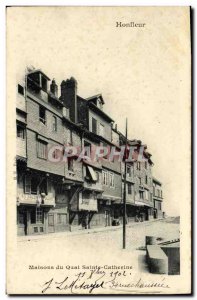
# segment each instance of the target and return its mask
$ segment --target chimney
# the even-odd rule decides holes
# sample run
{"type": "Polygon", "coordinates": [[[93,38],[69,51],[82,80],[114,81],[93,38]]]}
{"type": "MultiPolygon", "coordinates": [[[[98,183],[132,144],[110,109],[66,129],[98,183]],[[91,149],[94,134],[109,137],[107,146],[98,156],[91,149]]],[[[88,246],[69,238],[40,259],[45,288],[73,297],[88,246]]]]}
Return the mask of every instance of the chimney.
{"type": "Polygon", "coordinates": [[[50,90],[52,94],[53,93],[57,98],[58,96],[58,85],[56,83],[54,77],[50,86],[50,90]]]}
{"type": "Polygon", "coordinates": [[[66,81],[63,80],[61,84],[61,99],[63,102],[66,108],[68,108],[70,113],[70,120],[75,123],[79,122],[77,120],[77,80],[76,82],[75,78],[71,77],[71,78],[66,80],[66,81]]]}

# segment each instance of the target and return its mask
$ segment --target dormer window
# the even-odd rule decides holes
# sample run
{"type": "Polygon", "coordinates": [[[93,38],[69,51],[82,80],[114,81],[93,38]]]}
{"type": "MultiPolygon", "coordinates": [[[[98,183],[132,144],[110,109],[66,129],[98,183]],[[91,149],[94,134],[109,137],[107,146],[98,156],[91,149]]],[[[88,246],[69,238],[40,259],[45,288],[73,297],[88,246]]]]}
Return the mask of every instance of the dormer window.
{"type": "Polygon", "coordinates": [[[103,107],[103,104],[100,98],[98,100],[98,106],[102,111],[103,107]]]}
{"type": "Polygon", "coordinates": [[[44,91],[47,91],[47,79],[43,76],[41,76],[41,86],[44,91]]]}
{"type": "Polygon", "coordinates": [[[47,92],[48,82],[50,79],[40,70],[33,70],[28,74],[27,78],[27,82],[28,88],[30,88],[36,91],[37,92],[41,91],[39,90],[41,89],[46,92],[47,92]]]}

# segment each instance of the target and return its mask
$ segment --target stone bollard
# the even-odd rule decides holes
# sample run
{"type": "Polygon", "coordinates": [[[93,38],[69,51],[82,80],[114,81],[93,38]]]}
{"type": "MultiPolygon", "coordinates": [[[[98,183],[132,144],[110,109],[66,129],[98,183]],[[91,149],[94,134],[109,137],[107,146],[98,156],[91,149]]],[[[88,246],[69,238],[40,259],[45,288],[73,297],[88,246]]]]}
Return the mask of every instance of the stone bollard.
{"type": "Polygon", "coordinates": [[[147,245],[156,245],[157,243],[157,237],[153,236],[146,236],[145,239],[146,255],[147,255],[147,245]]]}
{"type": "Polygon", "coordinates": [[[168,274],[168,258],[166,254],[164,252],[159,245],[147,245],[147,261],[149,268],[150,272],[156,274],[168,274]]]}

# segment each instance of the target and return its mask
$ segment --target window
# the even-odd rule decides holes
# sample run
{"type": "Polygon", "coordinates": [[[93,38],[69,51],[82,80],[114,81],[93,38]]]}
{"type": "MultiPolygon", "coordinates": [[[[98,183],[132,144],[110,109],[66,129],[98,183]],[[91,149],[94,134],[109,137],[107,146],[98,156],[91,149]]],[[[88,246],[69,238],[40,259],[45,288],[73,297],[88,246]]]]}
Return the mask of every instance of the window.
{"type": "Polygon", "coordinates": [[[142,185],[142,181],[141,177],[138,177],[139,181],[139,185],[142,185]]]}
{"type": "Polygon", "coordinates": [[[23,126],[17,125],[17,136],[18,138],[25,139],[25,128],[23,126]]]}
{"type": "Polygon", "coordinates": [[[162,197],[162,189],[161,191],[161,199],[162,197]]]}
{"type": "Polygon", "coordinates": [[[147,161],[145,161],[145,169],[147,169],[147,161]]]}
{"type": "Polygon", "coordinates": [[[68,145],[72,145],[73,142],[72,131],[67,128],[66,129],[66,139],[67,139],[65,143],[68,145]]]}
{"type": "Polygon", "coordinates": [[[137,162],[137,170],[141,170],[141,166],[140,162],[137,162]]]}
{"type": "Polygon", "coordinates": [[[129,182],[128,185],[128,194],[132,194],[132,186],[129,182]]]}
{"type": "Polygon", "coordinates": [[[162,203],[158,202],[158,210],[161,210],[161,204],[162,203]]]}
{"type": "Polygon", "coordinates": [[[145,183],[148,184],[148,176],[145,176],[145,183]]]}
{"type": "Polygon", "coordinates": [[[127,174],[130,178],[132,174],[132,170],[131,165],[127,165],[127,174]]]}
{"type": "MultiPolygon", "coordinates": [[[[31,224],[35,224],[38,223],[43,224],[44,222],[44,213],[42,208],[36,208],[32,210],[30,214],[30,218],[31,224]]],[[[38,232],[37,230],[36,232],[38,232]]]]}
{"type": "Polygon", "coordinates": [[[57,119],[54,115],[52,121],[52,129],[55,133],[57,130],[57,119]]]}
{"type": "Polygon", "coordinates": [[[73,172],[74,170],[73,162],[73,158],[69,157],[68,158],[68,170],[73,172]]]}
{"type": "Polygon", "coordinates": [[[144,192],[143,191],[139,191],[140,199],[144,199],[144,192]]]}
{"type": "MultiPolygon", "coordinates": [[[[104,154],[107,148],[107,152],[106,155],[103,156],[104,159],[108,159],[109,154],[110,152],[110,148],[107,143],[103,142],[101,144],[100,142],[100,147],[103,147],[105,149],[101,149],[100,152],[101,153],[103,153],[104,154]]],[[[111,161],[114,161],[114,157],[113,160],[111,161]]]]}
{"type": "Polygon", "coordinates": [[[104,125],[100,123],[99,131],[99,135],[103,137],[104,137],[104,125]]]}
{"type": "Polygon", "coordinates": [[[110,187],[115,187],[114,180],[114,173],[109,173],[109,183],[110,187]]]}
{"type": "Polygon", "coordinates": [[[103,176],[103,183],[104,185],[108,185],[108,175],[107,177],[108,173],[107,171],[104,171],[102,172],[103,176]]]}
{"type": "Polygon", "coordinates": [[[38,157],[43,159],[47,159],[47,143],[43,141],[39,140],[37,142],[37,155],[38,157]]]}
{"type": "Polygon", "coordinates": [[[39,109],[39,118],[40,122],[43,122],[41,123],[46,124],[46,109],[42,106],[40,106],[39,109]]]}
{"type": "Polygon", "coordinates": [[[96,134],[97,132],[97,120],[94,118],[92,118],[92,132],[96,134]]]}
{"type": "Polygon", "coordinates": [[[97,106],[102,110],[103,109],[103,105],[101,99],[98,99],[97,106]]]}
{"type": "Polygon", "coordinates": [[[149,193],[146,189],[145,191],[145,199],[148,200],[149,200],[149,193]]]}
{"type": "Polygon", "coordinates": [[[26,175],[25,178],[25,193],[30,194],[37,194],[37,189],[39,182],[39,178],[30,174],[28,175],[26,175]]]}
{"type": "Polygon", "coordinates": [[[85,149],[84,155],[88,157],[91,157],[91,144],[89,142],[85,141],[84,142],[84,149],[85,147],[84,151],[85,149]]]}
{"type": "Polygon", "coordinates": [[[18,84],[18,93],[22,95],[24,95],[24,87],[18,84]]]}
{"type": "Polygon", "coordinates": [[[36,222],[39,223],[43,223],[43,209],[41,208],[36,208],[36,222]]]}
{"type": "Polygon", "coordinates": [[[155,186],[153,186],[153,195],[155,196],[156,195],[155,192],[155,186]]]}

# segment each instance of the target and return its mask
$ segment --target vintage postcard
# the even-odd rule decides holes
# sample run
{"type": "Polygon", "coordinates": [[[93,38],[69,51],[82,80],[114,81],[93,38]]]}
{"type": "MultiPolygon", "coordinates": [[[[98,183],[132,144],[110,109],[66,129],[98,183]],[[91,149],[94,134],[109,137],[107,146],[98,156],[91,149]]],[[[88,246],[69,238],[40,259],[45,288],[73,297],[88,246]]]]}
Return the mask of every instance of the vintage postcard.
{"type": "Polygon", "coordinates": [[[110,295],[191,294],[191,111],[191,52],[190,7],[7,7],[7,245],[7,294],[110,295]]]}

